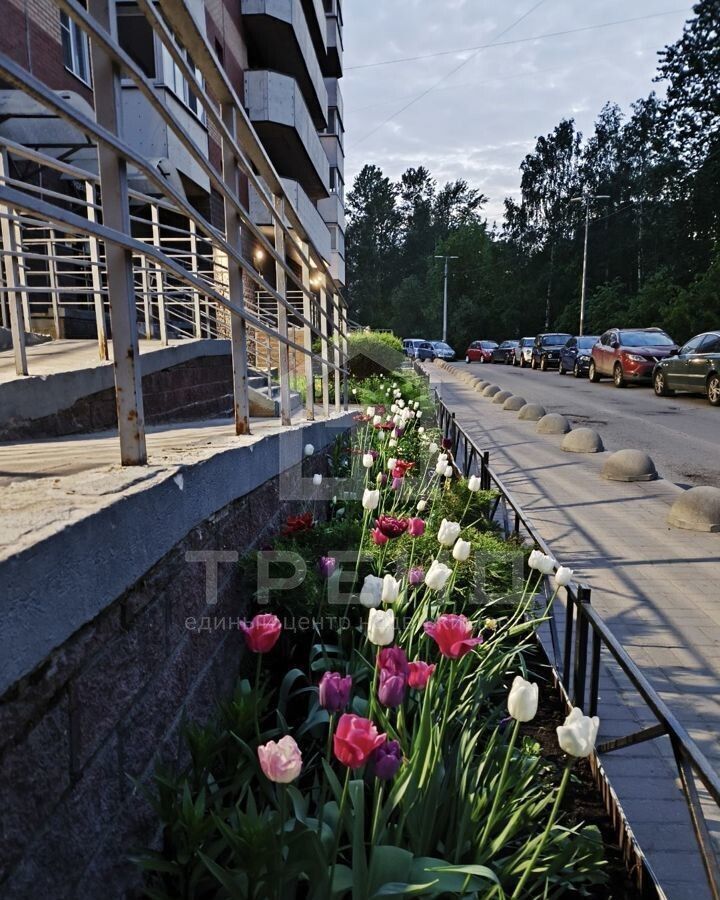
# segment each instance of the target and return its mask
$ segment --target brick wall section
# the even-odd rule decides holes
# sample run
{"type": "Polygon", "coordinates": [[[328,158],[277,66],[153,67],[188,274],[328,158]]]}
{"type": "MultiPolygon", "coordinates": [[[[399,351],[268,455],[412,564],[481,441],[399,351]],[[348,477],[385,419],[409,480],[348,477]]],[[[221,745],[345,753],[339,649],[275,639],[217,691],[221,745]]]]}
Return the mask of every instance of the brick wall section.
{"type": "MultiPolygon", "coordinates": [[[[147,800],[130,779],[149,782],[157,762],[185,761],[180,749],[181,723],[187,719],[206,721],[218,700],[231,694],[243,653],[240,631],[228,628],[201,632],[186,629],[187,617],[238,618],[246,611],[248,598],[240,593],[236,566],[220,564],[218,605],[206,607],[204,564],[185,562],[187,550],[217,549],[243,551],[262,547],[294,508],[280,501],[277,477],[224,508],[191,532],[134,587],[48,657],[41,666],[0,699],[0,895],[5,900],[124,898],[139,896],[141,880],[127,854],[149,844],[159,847],[158,822],[147,800]]],[[[304,475],[324,470],[324,454],[302,461],[304,475]]]]}
{"type": "MultiPolygon", "coordinates": [[[[147,425],[231,415],[233,410],[232,364],[230,354],[202,357],[143,376],[145,421],[147,425]]],[[[82,398],[71,406],[52,415],[22,422],[11,422],[0,425],[0,440],[18,440],[39,437],[53,437],[116,428],[117,418],[114,389],[109,389],[82,398]]]]}

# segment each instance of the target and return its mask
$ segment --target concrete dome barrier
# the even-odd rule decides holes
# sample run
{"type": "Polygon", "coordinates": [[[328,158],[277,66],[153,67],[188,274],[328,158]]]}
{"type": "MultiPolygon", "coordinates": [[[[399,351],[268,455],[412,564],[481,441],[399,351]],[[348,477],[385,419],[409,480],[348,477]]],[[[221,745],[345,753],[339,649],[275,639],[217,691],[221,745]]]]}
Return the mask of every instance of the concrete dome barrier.
{"type": "Polygon", "coordinates": [[[586,427],[581,427],[570,431],[563,439],[561,443],[561,449],[564,451],[578,453],[592,453],[601,452],[605,449],[601,438],[597,431],[586,427]]]}
{"type": "Polygon", "coordinates": [[[543,434],[565,434],[570,431],[570,425],[567,419],[563,416],[557,413],[548,413],[539,420],[536,427],[537,432],[543,434]]]}
{"type": "Polygon", "coordinates": [[[698,486],[685,491],[673,504],[669,512],[667,519],[668,524],[675,527],[688,530],[707,532],[720,532],[720,489],[710,486],[698,486]]]}
{"type": "Polygon", "coordinates": [[[546,415],[546,411],[544,407],[538,404],[530,403],[524,405],[520,410],[518,414],[518,419],[530,421],[539,421],[542,417],[546,415]]]}
{"type": "Polygon", "coordinates": [[[513,392],[501,390],[493,396],[492,402],[495,404],[502,404],[513,396],[512,393],[513,392]]]}
{"type": "Polygon", "coordinates": [[[513,395],[505,400],[503,404],[503,410],[518,411],[522,409],[526,404],[525,399],[517,395],[513,395]]]}
{"type": "Polygon", "coordinates": [[[482,395],[486,397],[492,397],[496,394],[501,390],[499,386],[492,384],[488,384],[483,390],[482,395]]]}
{"type": "Polygon", "coordinates": [[[654,462],[649,455],[641,451],[633,449],[623,449],[614,453],[606,460],[601,473],[602,477],[611,480],[628,482],[635,481],[649,481],[657,479],[658,475],[654,462]]]}

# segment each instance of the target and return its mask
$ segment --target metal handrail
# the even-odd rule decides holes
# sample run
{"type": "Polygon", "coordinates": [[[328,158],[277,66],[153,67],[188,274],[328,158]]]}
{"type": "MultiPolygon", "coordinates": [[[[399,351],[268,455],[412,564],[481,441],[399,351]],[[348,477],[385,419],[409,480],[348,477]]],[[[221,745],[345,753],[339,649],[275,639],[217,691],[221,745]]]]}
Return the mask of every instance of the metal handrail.
{"type": "MultiPolygon", "coordinates": [[[[549,661],[567,702],[588,710],[589,715],[597,714],[601,655],[603,648],[610,653],[656,720],[656,724],[625,736],[598,744],[595,756],[595,772],[600,774],[599,755],[665,736],[670,740],[680,780],[712,896],[716,900],[720,897],[720,867],[695,783],[698,778],[720,812],[720,777],[691,737],[637,666],[604,620],[591,605],[591,590],[586,584],[571,583],[566,589],[565,632],[561,651],[554,608],[550,612],[550,629],[554,660],[549,661]]],[[[522,529],[543,553],[554,556],[521,507],[489,465],[489,451],[480,449],[440,398],[436,388],[434,397],[438,424],[444,436],[450,440],[454,460],[466,476],[478,472],[483,489],[497,491],[498,496],[493,508],[493,518],[502,504],[504,533],[519,536],[522,529]],[[510,526],[508,510],[513,514],[514,522],[510,526]]],[[[622,836],[634,845],[639,866],[649,868],[633,836],[626,833],[622,836]]],[[[544,587],[546,595],[550,592],[550,576],[546,576],[544,587]]]]}

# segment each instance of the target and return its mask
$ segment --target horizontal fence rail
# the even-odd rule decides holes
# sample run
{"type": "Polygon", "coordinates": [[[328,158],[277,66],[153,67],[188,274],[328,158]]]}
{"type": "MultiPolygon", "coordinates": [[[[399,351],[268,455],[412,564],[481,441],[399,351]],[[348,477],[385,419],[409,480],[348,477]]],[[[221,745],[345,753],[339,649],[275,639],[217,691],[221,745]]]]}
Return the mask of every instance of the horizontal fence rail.
{"type": "MultiPolygon", "coordinates": [[[[698,785],[703,787],[715,808],[720,812],[720,777],[693,740],[630,657],[607,624],[591,605],[591,591],[587,585],[572,583],[565,589],[566,603],[562,637],[559,632],[556,608],[550,609],[549,626],[553,657],[550,661],[555,677],[568,704],[581,707],[590,716],[596,715],[598,709],[600,670],[603,654],[608,654],[620,668],[655,721],[652,726],[598,745],[594,761],[596,775],[605,782],[603,793],[607,803],[615,804],[614,795],[599,765],[599,755],[663,737],[669,739],[712,897],[720,899],[720,864],[701,804],[698,785]]],[[[506,535],[528,536],[540,551],[554,557],[546,543],[506,487],[490,467],[489,451],[479,449],[435,390],[436,420],[449,445],[456,464],[466,477],[472,474],[480,475],[482,489],[496,491],[490,517],[501,522],[506,535]]],[[[619,810],[613,809],[614,817],[619,825],[625,850],[635,854],[634,867],[638,881],[642,881],[641,869],[646,866],[642,852],[632,835],[625,830],[619,810]]],[[[544,592],[549,600],[552,593],[549,576],[545,576],[544,592]]]]}
{"type": "Polygon", "coordinates": [[[50,321],[56,337],[69,311],[82,311],[93,320],[100,359],[109,359],[108,340],[112,339],[121,458],[124,465],[146,462],[142,389],[138,363],[139,337],[160,341],[206,338],[229,340],[232,356],[236,434],[249,433],[249,367],[278,382],[281,423],[291,422],[291,381],[304,380],[306,416],[315,418],[314,385],[320,379],[323,415],[330,415],[330,377],[334,378],[334,409],[347,409],[347,308],[326,261],[306,233],[232,85],[185,0],[137,3],[160,47],[167,52],[198,104],[198,117],[220,151],[213,155],[190,134],[187,115],[179,114],[116,39],[114,0],[89,0],[87,8],[74,0],[53,0],[58,14],[65,13],[88,39],[93,73],[94,116],[0,53],[0,78],[76,133],[84,164],[67,161],[72,153],[54,155],[0,137],[0,313],[2,325],[11,329],[17,375],[31,375],[25,337],[39,317],[50,321]],[[206,177],[216,207],[209,219],[188,199],[182,186],[139,152],[123,130],[122,97],[130,82],[141,93],[149,111],[206,177]],[[253,188],[272,226],[257,226],[240,197],[253,188]]]}

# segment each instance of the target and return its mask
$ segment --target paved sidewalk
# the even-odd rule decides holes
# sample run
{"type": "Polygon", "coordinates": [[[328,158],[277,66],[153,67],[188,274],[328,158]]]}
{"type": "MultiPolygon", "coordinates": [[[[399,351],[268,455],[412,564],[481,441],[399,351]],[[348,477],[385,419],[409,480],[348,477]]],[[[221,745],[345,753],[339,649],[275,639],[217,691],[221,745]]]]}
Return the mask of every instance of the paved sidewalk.
{"type": "MultiPolygon", "coordinates": [[[[490,450],[491,466],[523,508],[558,559],[592,587],[592,603],[713,765],[720,770],[720,536],[672,529],[664,522],[669,508],[681,489],[663,480],[646,483],[620,483],[603,480],[598,473],[607,454],[569,454],[560,450],[561,437],[537,435],[534,423],[522,421],[444,370],[432,367],[431,376],[446,403],[481,448],[490,450]]],[[[603,762],[643,848],[671,900],[702,900],[709,895],[667,738],[608,754],[603,762]]],[[[602,739],[628,734],[655,721],[635,699],[632,689],[614,664],[602,666],[600,707],[602,739]]],[[[711,824],[720,834],[720,821],[711,824]]]]}

